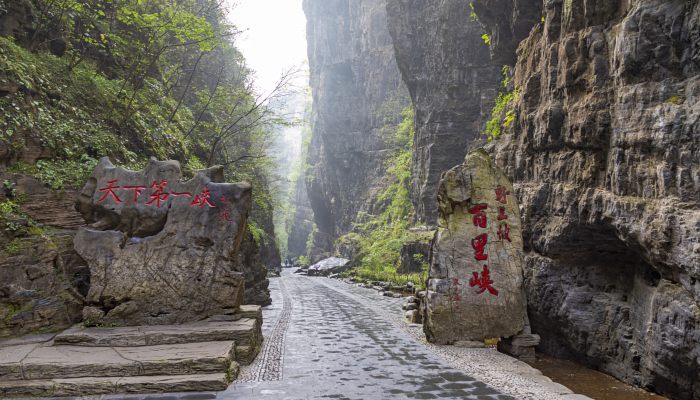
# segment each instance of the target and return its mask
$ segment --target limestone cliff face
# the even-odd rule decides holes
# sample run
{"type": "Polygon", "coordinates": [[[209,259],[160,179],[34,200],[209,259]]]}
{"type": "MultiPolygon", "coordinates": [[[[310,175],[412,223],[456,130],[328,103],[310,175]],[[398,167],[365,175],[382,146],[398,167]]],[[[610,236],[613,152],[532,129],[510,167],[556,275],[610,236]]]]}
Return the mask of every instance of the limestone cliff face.
{"type": "MultiPolygon", "coordinates": [[[[544,2],[541,18],[516,12],[481,17],[493,35],[505,38],[493,47],[495,59],[509,59],[513,44],[519,42],[513,84],[520,92],[512,106],[516,113],[515,122],[489,150],[515,184],[522,211],[526,256],[525,279],[530,317],[534,331],[542,335],[541,350],[555,355],[571,357],[597,367],[621,379],[679,399],[700,399],[700,171],[700,2],[677,0],[557,0],[544,2]],[[518,38],[516,26],[531,25],[528,35],[518,38]]],[[[542,1],[475,0],[475,10],[540,9],[542,1]]]]}
{"type": "Polygon", "coordinates": [[[11,201],[19,203],[18,199],[23,199],[20,212],[3,216],[0,238],[0,337],[15,336],[31,333],[57,330],[68,327],[81,320],[83,304],[90,284],[90,273],[86,263],[73,249],[73,238],[77,229],[83,224],[80,214],[73,209],[75,191],[54,192],[27,175],[0,171],[0,182],[4,182],[0,194],[0,203],[11,201]]]}
{"type": "Polygon", "coordinates": [[[295,196],[293,201],[294,211],[293,219],[288,238],[288,256],[293,259],[306,254],[307,239],[312,230],[313,222],[313,211],[309,202],[306,187],[304,175],[300,175],[295,184],[295,196]]]}
{"type": "Polygon", "coordinates": [[[393,40],[397,62],[410,93],[415,110],[416,131],[412,164],[412,198],[419,220],[433,226],[437,223],[436,192],[441,173],[463,162],[470,143],[478,136],[486,116],[490,111],[495,97],[501,68],[490,60],[488,47],[481,38],[484,29],[470,17],[469,0],[443,0],[435,1],[413,0],[388,0],[387,5],[388,24],[393,40]]]}
{"type": "Polygon", "coordinates": [[[307,160],[314,170],[307,179],[307,189],[318,230],[314,238],[314,254],[330,251],[334,239],[350,230],[359,212],[371,210],[374,195],[381,186],[381,179],[385,172],[384,163],[392,154],[393,148],[386,141],[388,129],[397,122],[401,108],[409,102],[394,56],[394,51],[386,22],[386,6],[384,0],[305,0],[303,4],[307,20],[308,55],[310,68],[310,83],[313,98],[312,139],[307,160]]]}

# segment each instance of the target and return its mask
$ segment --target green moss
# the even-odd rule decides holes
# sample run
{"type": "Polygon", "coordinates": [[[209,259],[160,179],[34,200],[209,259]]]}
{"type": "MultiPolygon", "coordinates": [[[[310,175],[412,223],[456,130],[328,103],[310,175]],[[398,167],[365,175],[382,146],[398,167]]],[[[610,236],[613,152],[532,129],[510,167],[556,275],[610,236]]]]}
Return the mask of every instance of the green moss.
{"type": "MultiPolygon", "coordinates": [[[[500,92],[492,109],[491,114],[491,118],[486,122],[484,134],[489,141],[498,139],[502,133],[502,129],[510,127],[515,120],[516,114],[513,109],[509,109],[513,104],[515,100],[519,97],[520,91],[516,88],[509,92],[500,92]]],[[[503,77],[502,84],[505,89],[510,85],[510,79],[507,66],[503,67],[503,77]]]]}
{"type": "Polygon", "coordinates": [[[470,12],[469,16],[471,20],[475,22],[479,22],[479,20],[478,16],[475,11],[473,3],[474,2],[470,2],[469,4],[470,12]]]}
{"type": "Polygon", "coordinates": [[[481,36],[482,39],[486,45],[491,45],[491,36],[486,33],[483,33],[481,36]]]}
{"type": "Polygon", "coordinates": [[[4,320],[6,322],[10,321],[14,317],[21,312],[30,311],[33,309],[32,303],[27,303],[21,306],[13,304],[0,304],[0,307],[4,308],[2,313],[5,315],[4,320]]]}
{"type": "Polygon", "coordinates": [[[301,255],[303,256],[299,256],[297,260],[300,265],[303,266],[309,266],[310,264],[310,260],[307,256],[301,255]]]}
{"type": "Polygon", "coordinates": [[[250,232],[256,244],[260,246],[261,244],[262,246],[265,242],[266,234],[264,230],[258,226],[255,222],[249,220],[248,225],[248,229],[250,232]]]}
{"type": "Polygon", "coordinates": [[[679,95],[673,95],[666,100],[666,102],[676,105],[682,105],[686,100],[687,99],[683,96],[679,95]]]}

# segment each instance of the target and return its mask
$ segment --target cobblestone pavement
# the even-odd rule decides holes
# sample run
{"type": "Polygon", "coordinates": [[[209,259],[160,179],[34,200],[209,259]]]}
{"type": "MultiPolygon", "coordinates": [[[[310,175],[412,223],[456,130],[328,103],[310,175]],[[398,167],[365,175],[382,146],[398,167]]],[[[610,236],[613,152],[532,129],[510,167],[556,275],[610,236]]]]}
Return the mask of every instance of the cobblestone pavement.
{"type": "Polygon", "coordinates": [[[282,369],[286,331],[289,325],[292,312],[292,303],[284,282],[280,279],[273,279],[270,284],[271,294],[273,298],[273,305],[278,306],[273,309],[265,309],[265,314],[263,320],[263,329],[264,341],[260,353],[251,365],[243,367],[236,382],[276,381],[282,379],[282,369]]]}
{"type": "Polygon", "coordinates": [[[270,286],[273,305],[264,308],[263,332],[265,339],[261,352],[252,365],[242,367],[239,377],[226,391],[218,393],[181,393],[177,394],[97,396],[93,399],[196,400],[223,399],[364,399],[515,399],[540,400],[587,400],[585,396],[573,394],[567,388],[552,382],[536,370],[517,360],[493,350],[434,345],[426,342],[420,326],[402,321],[401,306],[405,300],[381,296],[375,291],[328,278],[300,276],[284,269],[282,278],[272,278],[270,286]]]}
{"type": "MultiPolygon", "coordinates": [[[[313,399],[319,398],[342,399],[432,399],[436,398],[467,399],[514,399],[446,364],[423,345],[382,315],[368,307],[351,293],[344,293],[324,283],[327,279],[294,275],[287,270],[276,283],[280,290],[272,290],[282,295],[282,308],[272,326],[266,327],[266,344],[256,363],[242,372],[241,378],[226,391],[216,395],[221,399],[313,399]]],[[[399,312],[401,300],[384,298],[384,305],[399,312]]],[[[266,313],[265,318],[271,320],[271,315],[266,313]]]]}

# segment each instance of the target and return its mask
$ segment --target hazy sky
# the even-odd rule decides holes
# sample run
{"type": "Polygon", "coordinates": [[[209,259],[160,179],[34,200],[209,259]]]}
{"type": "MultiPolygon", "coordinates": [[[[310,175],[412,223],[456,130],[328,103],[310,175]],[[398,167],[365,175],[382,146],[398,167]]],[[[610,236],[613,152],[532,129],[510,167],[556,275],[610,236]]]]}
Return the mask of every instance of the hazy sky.
{"type": "Polygon", "coordinates": [[[233,6],[230,13],[230,18],[239,30],[245,31],[236,39],[236,45],[242,52],[246,59],[249,66],[255,71],[258,90],[270,91],[282,73],[291,67],[305,63],[307,58],[306,39],[306,21],[302,6],[302,0],[228,0],[233,6]]]}

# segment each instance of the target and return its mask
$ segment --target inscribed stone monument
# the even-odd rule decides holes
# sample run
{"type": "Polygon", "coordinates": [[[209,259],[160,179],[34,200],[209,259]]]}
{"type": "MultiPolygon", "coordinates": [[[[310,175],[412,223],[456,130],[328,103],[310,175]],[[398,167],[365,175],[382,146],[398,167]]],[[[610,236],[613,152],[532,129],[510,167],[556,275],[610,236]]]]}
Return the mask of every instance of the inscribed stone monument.
{"type": "Polygon", "coordinates": [[[467,155],[464,163],[444,173],[439,184],[438,198],[439,216],[438,228],[434,242],[425,302],[426,317],[424,323],[424,330],[428,339],[432,342],[447,344],[459,341],[482,341],[486,339],[513,336],[522,331],[526,323],[526,306],[523,288],[521,220],[512,185],[502,171],[495,167],[486,153],[481,149],[467,155]]]}
{"type": "Polygon", "coordinates": [[[88,263],[90,270],[90,287],[83,312],[84,321],[95,324],[140,325],[174,324],[202,319],[212,315],[235,312],[241,303],[244,290],[244,277],[234,270],[238,249],[246,227],[246,219],[251,206],[251,186],[246,183],[224,183],[221,167],[196,172],[194,178],[184,181],[177,161],[157,161],[152,158],[144,171],[132,171],[113,165],[106,157],[101,160],[80,193],[76,206],[90,226],[80,229],[75,239],[75,249],[88,263]]]}

